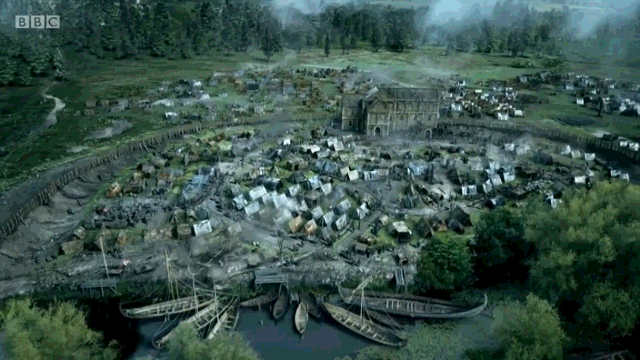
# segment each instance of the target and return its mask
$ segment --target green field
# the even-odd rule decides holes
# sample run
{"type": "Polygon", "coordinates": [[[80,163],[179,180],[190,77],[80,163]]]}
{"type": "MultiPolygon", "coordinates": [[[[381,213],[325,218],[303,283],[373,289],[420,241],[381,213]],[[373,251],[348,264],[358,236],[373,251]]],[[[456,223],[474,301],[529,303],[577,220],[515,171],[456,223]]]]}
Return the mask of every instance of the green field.
{"type": "MultiPolygon", "coordinates": [[[[543,68],[515,68],[511,66],[514,59],[503,54],[480,54],[459,52],[444,56],[442,47],[428,46],[397,53],[385,51],[371,52],[365,43],[345,55],[337,46],[327,58],[321,49],[306,49],[299,55],[290,50],[277,54],[267,63],[260,51],[254,50],[230,56],[215,53],[186,60],[174,60],[150,58],[124,61],[98,60],[86,55],[68,54],[69,81],[54,85],[49,92],[67,103],[67,108],[58,114],[58,122],[52,129],[38,137],[12,142],[7,136],[3,137],[8,152],[0,161],[3,171],[0,189],[24,177],[70,159],[69,148],[82,145],[97,148],[107,148],[118,142],[169,126],[161,120],[161,110],[145,113],[126,112],[117,114],[76,115],[84,109],[87,100],[128,98],[135,99],[145,98],[148,90],[157,88],[162,81],[173,81],[181,78],[192,79],[205,79],[217,71],[282,67],[329,67],[344,68],[351,65],[410,86],[430,86],[434,77],[459,75],[474,82],[492,79],[509,79],[523,73],[533,73],[543,68]],[[91,132],[106,126],[113,120],[128,120],[134,127],[117,139],[89,143],[84,140],[91,132]]],[[[540,126],[553,126],[583,133],[606,131],[634,136],[640,131],[637,124],[629,119],[609,116],[594,118],[595,112],[575,105],[571,96],[552,96],[541,90],[533,95],[549,100],[549,104],[533,106],[525,110],[526,118],[515,121],[540,126]],[[589,127],[580,128],[559,124],[553,119],[566,115],[590,117],[593,121],[589,127]]],[[[14,134],[24,134],[44,120],[48,103],[43,101],[38,87],[3,90],[1,96],[12,101],[3,102],[0,111],[4,127],[11,124],[14,134]]],[[[623,60],[610,59],[587,47],[578,48],[571,44],[571,51],[567,51],[565,70],[623,80],[640,81],[640,74],[623,60]]],[[[222,85],[218,88],[205,89],[212,97],[224,91],[230,95],[220,103],[228,103],[242,97],[230,86],[222,85]]],[[[331,98],[339,93],[334,84],[325,81],[323,89],[331,98]]],[[[292,105],[286,110],[295,112],[302,111],[301,107],[292,105]]],[[[537,59],[525,59],[536,63],[537,59]]]]}

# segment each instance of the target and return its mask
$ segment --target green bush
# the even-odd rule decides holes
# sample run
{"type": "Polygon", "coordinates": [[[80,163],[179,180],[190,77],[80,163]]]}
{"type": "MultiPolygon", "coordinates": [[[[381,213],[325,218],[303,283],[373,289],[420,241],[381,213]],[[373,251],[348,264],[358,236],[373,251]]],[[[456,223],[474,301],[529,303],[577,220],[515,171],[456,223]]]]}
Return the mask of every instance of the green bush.
{"type": "Polygon", "coordinates": [[[421,252],[418,264],[417,284],[423,290],[453,290],[463,284],[473,274],[472,260],[467,238],[450,233],[439,233],[432,240],[421,252]]]}
{"type": "Polygon", "coordinates": [[[171,340],[168,345],[168,355],[170,360],[209,360],[213,359],[220,360],[259,360],[259,356],[248,344],[241,334],[235,332],[231,333],[221,332],[213,340],[200,340],[197,332],[193,325],[188,323],[181,323],[176,330],[176,334],[171,340]]]}
{"type": "Polygon", "coordinates": [[[541,61],[541,66],[545,68],[553,68],[560,67],[564,65],[564,63],[563,59],[559,58],[546,58],[541,61]]]}
{"type": "Polygon", "coordinates": [[[568,339],[561,326],[561,322],[557,312],[547,301],[530,294],[527,298],[525,304],[515,302],[511,304],[497,309],[494,313],[496,317],[492,330],[500,346],[504,360],[558,360],[563,358],[563,347],[568,339]]]}
{"type": "Polygon", "coordinates": [[[510,64],[510,67],[517,68],[534,68],[536,67],[534,63],[532,61],[516,59],[517,60],[513,60],[510,64]]]}
{"type": "Polygon", "coordinates": [[[57,303],[46,309],[37,308],[30,300],[11,300],[0,314],[0,321],[2,321],[2,331],[5,335],[6,348],[10,359],[49,360],[92,360],[96,359],[113,360],[117,358],[118,354],[114,342],[105,348],[101,334],[88,328],[84,313],[70,303],[57,303]]]}

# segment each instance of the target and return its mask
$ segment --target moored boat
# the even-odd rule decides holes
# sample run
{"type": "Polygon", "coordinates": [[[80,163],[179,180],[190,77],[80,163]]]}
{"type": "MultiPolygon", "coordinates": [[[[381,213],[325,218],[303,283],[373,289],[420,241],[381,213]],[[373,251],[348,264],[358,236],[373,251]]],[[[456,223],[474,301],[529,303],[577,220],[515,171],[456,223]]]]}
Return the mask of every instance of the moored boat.
{"type": "Polygon", "coordinates": [[[390,316],[387,315],[376,311],[367,309],[366,312],[369,317],[379,323],[383,325],[388,326],[395,329],[398,329],[402,327],[402,324],[401,324],[390,316]]]}
{"type": "Polygon", "coordinates": [[[321,312],[315,301],[316,300],[312,298],[312,295],[302,293],[301,295],[300,293],[300,301],[305,303],[307,310],[308,314],[312,316],[317,319],[321,318],[321,312]]]}
{"type": "Polygon", "coordinates": [[[406,343],[406,339],[399,337],[393,330],[388,329],[345,309],[328,303],[324,303],[324,307],[332,318],[337,322],[354,332],[371,340],[380,344],[393,347],[403,347],[406,343]]]}
{"type": "Polygon", "coordinates": [[[211,330],[207,335],[206,339],[212,339],[221,331],[227,331],[227,332],[235,330],[239,319],[239,311],[238,307],[234,304],[230,304],[222,314],[219,318],[216,323],[211,330]]]}
{"type": "Polygon", "coordinates": [[[309,316],[306,306],[304,302],[300,302],[296,310],[294,317],[294,321],[296,329],[302,336],[305,331],[308,324],[309,316]]]}
{"type": "Polygon", "coordinates": [[[281,319],[285,314],[289,304],[289,299],[288,292],[285,290],[281,291],[273,306],[272,313],[274,320],[277,321],[281,319]]]}
{"type": "Polygon", "coordinates": [[[278,295],[275,291],[271,291],[266,294],[244,301],[239,304],[239,306],[244,307],[252,307],[264,305],[269,303],[275,300],[278,296],[278,295]]]}
{"type": "MultiPolygon", "coordinates": [[[[181,322],[194,324],[196,330],[200,331],[216,319],[218,313],[219,307],[221,303],[219,299],[190,317],[181,322]]],[[[162,349],[169,341],[175,334],[176,327],[168,333],[157,340],[152,340],[153,346],[157,349],[162,349]]]]}
{"type": "Polygon", "coordinates": [[[367,292],[358,293],[348,289],[339,287],[339,292],[342,299],[346,304],[361,306],[365,308],[389,314],[413,317],[416,318],[436,318],[443,319],[466,318],[478,315],[486,309],[488,303],[488,299],[485,293],[483,303],[475,306],[464,306],[461,304],[434,299],[411,296],[404,297],[393,294],[374,296],[367,296],[367,292]]]}
{"type": "Polygon", "coordinates": [[[128,309],[124,308],[119,308],[122,315],[128,318],[141,319],[160,317],[167,315],[172,315],[196,310],[207,306],[213,303],[214,299],[210,297],[198,296],[198,298],[188,297],[162,302],[141,307],[128,309]]]}

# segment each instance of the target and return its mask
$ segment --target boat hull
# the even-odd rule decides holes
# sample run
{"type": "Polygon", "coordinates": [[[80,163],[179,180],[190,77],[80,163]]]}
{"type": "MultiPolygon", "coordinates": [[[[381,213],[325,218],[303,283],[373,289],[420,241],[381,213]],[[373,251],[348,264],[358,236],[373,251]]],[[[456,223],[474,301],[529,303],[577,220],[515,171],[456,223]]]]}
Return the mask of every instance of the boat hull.
{"type": "Polygon", "coordinates": [[[377,343],[392,347],[401,347],[406,344],[406,340],[399,337],[395,334],[393,330],[387,329],[380,326],[369,320],[360,317],[360,316],[340,307],[325,302],[324,307],[332,318],[337,322],[352,331],[377,343]]]}
{"type": "Polygon", "coordinates": [[[285,315],[287,308],[288,310],[289,299],[288,295],[286,292],[282,292],[278,297],[276,301],[273,306],[272,315],[275,321],[279,321],[285,315]]]}
{"type": "Polygon", "coordinates": [[[193,297],[188,297],[186,298],[178,299],[131,309],[125,309],[121,308],[120,311],[124,317],[135,319],[144,319],[153,318],[182,313],[196,310],[200,308],[205,307],[213,303],[214,299],[199,298],[197,302],[193,297]]]}
{"type": "Polygon", "coordinates": [[[277,299],[278,295],[274,292],[259,296],[255,298],[244,301],[239,304],[240,307],[254,307],[264,305],[269,303],[277,299]]]}
{"type": "Polygon", "coordinates": [[[297,308],[294,316],[294,320],[296,329],[302,336],[306,329],[308,324],[309,316],[305,303],[300,302],[297,308]]]}
{"type": "Polygon", "coordinates": [[[365,308],[384,313],[415,318],[446,319],[466,318],[476,316],[483,312],[486,308],[488,303],[488,299],[485,293],[484,301],[481,305],[474,307],[462,307],[451,305],[445,305],[443,301],[433,301],[427,298],[423,298],[413,297],[409,299],[404,299],[397,296],[385,297],[360,296],[347,289],[339,288],[340,295],[345,302],[351,305],[361,306],[365,308]]]}

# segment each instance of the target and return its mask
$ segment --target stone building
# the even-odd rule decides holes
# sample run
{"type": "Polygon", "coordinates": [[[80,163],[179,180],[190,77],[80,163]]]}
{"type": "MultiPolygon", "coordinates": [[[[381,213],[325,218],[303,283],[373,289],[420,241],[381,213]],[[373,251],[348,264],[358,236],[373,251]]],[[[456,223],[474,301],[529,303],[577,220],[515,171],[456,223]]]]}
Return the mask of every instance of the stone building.
{"type": "Polygon", "coordinates": [[[347,94],[343,95],[342,112],[342,129],[362,132],[372,136],[388,136],[391,132],[408,129],[420,123],[430,127],[434,127],[439,116],[439,93],[437,89],[425,88],[391,88],[375,87],[364,94],[347,94]]]}

